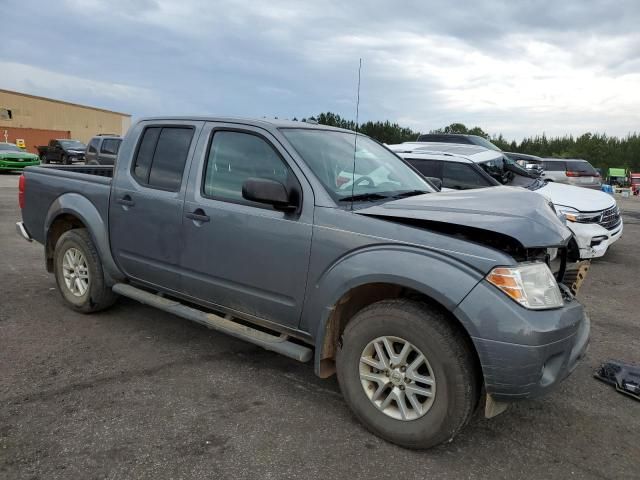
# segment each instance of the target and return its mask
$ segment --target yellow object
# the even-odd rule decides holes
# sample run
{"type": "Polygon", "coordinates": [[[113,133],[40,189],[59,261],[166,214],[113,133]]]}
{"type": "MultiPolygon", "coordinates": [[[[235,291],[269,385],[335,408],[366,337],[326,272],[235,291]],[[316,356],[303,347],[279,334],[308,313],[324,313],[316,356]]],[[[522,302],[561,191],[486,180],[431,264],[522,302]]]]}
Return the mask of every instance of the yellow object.
{"type": "Polygon", "coordinates": [[[25,141],[24,139],[16,139],[16,146],[18,146],[20,148],[24,149],[26,148],[25,141]]]}

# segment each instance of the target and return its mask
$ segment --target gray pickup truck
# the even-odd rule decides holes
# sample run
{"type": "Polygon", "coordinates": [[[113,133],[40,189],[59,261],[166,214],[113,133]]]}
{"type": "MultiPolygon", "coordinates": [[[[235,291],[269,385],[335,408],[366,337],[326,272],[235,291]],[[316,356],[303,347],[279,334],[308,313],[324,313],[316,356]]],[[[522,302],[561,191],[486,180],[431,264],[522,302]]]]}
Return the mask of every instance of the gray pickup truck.
{"type": "Polygon", "coordinates": [[[561,282],[570,234],[541,195],[510,187],[442,193],[393,153],[368,137],[344,130],[299,122],[218,118],[157,118],[142,120],[132,127],[120,147],[116,166],[28,167],[19,181],[19,199],[23,220],[16,225],[21,236],[43,243],[47,270],[54,273],[63,300],[73,309],[89,313],[110,307],[120,294],[304,362],[313,360],[316,374],[323,378],[336,374],[347,404],[372,433],[409,448],[425,448],[450,440],[482,405],[488,418],[501,412],[510,401],[541,395],[569,375],[587,348],[590,325],[582,307],[561,282]],[[548,261],[556,248],[561,261],[554,275],[548,261]]]}

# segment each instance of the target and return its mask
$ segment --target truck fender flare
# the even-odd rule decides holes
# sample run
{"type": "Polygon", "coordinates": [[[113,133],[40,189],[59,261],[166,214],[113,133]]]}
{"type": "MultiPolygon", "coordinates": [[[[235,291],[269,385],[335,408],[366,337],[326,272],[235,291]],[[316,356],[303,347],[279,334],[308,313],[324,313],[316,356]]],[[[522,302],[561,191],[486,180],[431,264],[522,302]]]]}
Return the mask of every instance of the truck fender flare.
{"type": "Polygon", "coordinates": [[[342,257],[324,272],[315,284],[309,286],[312,290],[309,294],[308,303],[305,307],[305,315],[315,315],[311,312],[320,312],[319,317],[308,319],[314,334],[315,352],[314,363],[315,373],[319,374],[325,340],[329,332],[329,322],[336,307],[350,292],[359,287],[376,284],[386,284],[412,290],[430,298],[452,313],[456,307],[485,275],[454,258],[440,252],[408,246],[388,245],[379,245],[352,252],[342,257]]]}
{"type": "Polygon", "coordinates": [[[108,227],[97,209],[90,200],[80,194],[74,193],[65,193],[52,202],[45,218],[44,231],[45,247],[48,243],[51,225],[62,215],[68,214],[78,218],[85,226],[100,256],[107,284],[111,285],[125,278],[115,263],[111,254],[109,239],[108,227]]]}

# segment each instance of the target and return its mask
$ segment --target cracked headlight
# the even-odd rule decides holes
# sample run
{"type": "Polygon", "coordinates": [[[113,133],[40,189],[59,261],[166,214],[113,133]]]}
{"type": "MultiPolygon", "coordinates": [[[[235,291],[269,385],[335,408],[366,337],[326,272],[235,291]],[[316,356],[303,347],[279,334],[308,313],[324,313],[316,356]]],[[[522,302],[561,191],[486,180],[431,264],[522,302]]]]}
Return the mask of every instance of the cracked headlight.
{"type": "Polygon", "coordinates": [[[520,264],[516,267],[496,267],[485,277],[488,281],[518,303],[527,308],[536,310],[557,308],[563,305],[562,295],[555,278],[546,263],[538,262],[520,264]]]}

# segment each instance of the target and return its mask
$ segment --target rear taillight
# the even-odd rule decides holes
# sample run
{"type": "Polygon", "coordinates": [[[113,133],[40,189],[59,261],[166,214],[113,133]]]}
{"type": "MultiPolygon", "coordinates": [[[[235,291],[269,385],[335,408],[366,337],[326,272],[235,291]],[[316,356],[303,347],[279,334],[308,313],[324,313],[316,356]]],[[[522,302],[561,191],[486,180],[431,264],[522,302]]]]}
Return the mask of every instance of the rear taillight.
{"type": "Polygon", "coordinates": [[[566,171],[566,176],[569,177],[577,177],[581,176],[580,172],[570,171],[566,171]]]}
{"type": "Polygon", "coordinates": [[[24,174],[20,175],[18,185],[18,200],[20,209],[24,209],[25,199],[25,188],[26,182],[24,174]]]}

